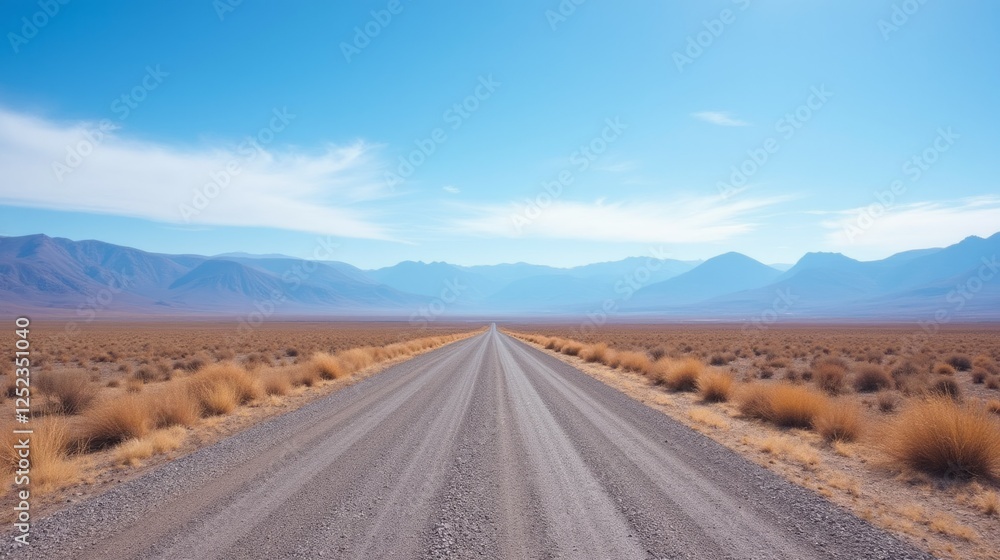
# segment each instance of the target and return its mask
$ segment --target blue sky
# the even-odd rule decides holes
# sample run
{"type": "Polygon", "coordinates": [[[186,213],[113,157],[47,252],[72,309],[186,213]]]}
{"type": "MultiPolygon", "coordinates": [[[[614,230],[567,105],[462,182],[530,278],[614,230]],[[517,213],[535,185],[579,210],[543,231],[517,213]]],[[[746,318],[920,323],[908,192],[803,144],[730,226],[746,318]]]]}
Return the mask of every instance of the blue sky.
{"type": "Polygon", "coordinates": [[[692,260],[735,250],[766,262],[793,262],[810,250],[836,251],[866,260],[908,249],[942,245],[1000,230],[1000,195],[993,165],[1000,138],[997,106],[1000,4],[986,1],[951,3],[938,0],[597,2],[482,3],[391,1],[355,2],[67,2],[4,1],[0,13],[5,39],[0,55],[0,234],[94,238],[160,252],[212,254],[233,251],[310,256],[321,239],[337,242],[335,258],[368,268],[409,259],[474,264],[520,261],[572,265],[654,253],[692,260]]]}

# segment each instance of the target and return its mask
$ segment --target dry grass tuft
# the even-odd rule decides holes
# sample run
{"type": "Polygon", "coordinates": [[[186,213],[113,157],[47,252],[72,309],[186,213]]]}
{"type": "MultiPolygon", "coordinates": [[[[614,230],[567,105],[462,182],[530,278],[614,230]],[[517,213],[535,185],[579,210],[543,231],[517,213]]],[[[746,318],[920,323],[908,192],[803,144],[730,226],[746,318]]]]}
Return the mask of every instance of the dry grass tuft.
{"type": "Polygon", "coordinates": [[[604,363],[607,358],[610,351],[608,345],[605,343],[599,343],[586,346],[581,352],[579,356],[587,362],[592,363],[596,362],[600,363],[604,363]]]}
{"type": "Polygon", "coordinates": [[[260,378],[264,392],[268,395],[277,395],[279,396],[288,394],[291,390],[292,386],[292,382],[289,376],[287,369],[271,369],[262,373],[260,378]]]}
{"type": "MultiPolygon", "coordinates": [[[[68,458],[68,452],[72,442],[70,427],[66,419],[58,417],[47,417],[33,421],[34,433],[30,435],[31,457],[31,480],[32,492],[45,493],[73,482],[80,477],[79,467],[68,458]]],[[[14,445],[18,443],[17,436],[5,430],[3,446],[0,450],[0,459],[3,467],[0,471],[13,473],[17,468],[18,458],[14,445]]]]}
{"type": "Polygon", "coordinates": [[[339,358],[326,353],[321,352],[313,355],[310,361],[309,366],[315,369],[321,378],[331,380],[342,378],[348,374],[343,364],[339,358]]]}
{"type": "Polygon", "coordinates": [[[155,395],[148,398],[153,414],[153,420],[155,427],[164,428],[172,426],[190,426],[196,423],[202,413],[199,403],[192,395],[186,385],[177,384],[164,388],[155,395]]]}
{"type": "Polygon", "coordinates": [[[770,398],[770,392],[767,386],[756,384],[749,384],[742,387],[737,396],[739,410],[744,417],[768,421],[772,413],[770,398]]]}
{"type": "Polygon", "coordinates": [[[975,477],[989,478],[1000,476],[1000,423],[985,408],[963,406],[947,398],[932,398],[909,406],[888,426],[885,441],[888,455],[900,465],[938,476],[962,478],[975,477]]]}
{"type": "Polygon", "coordinates": [[[822,394],[803,386],[796,386],[781,384],[777,384],[770,388],[770,404],[771,414],[770,421],[781,427],[794,427],[807,428],[812,427],[817,417],[829,408],[829,400],[822,394]]]}
{"type": "Polygon", "coordinates": [[[728,401],[731,395],[734,380],[732,375],[727,373],[714,371],[709,371],[699,376],[697,382],[699,392],[703,400],[707,402],[724,402],[728,401]]]}
{"type": "Polygon", "coordinates": [[[94,401],[99,388],[90,382],[87,370],[78,370],[60,370],[40,373],[36,382],[39,393],[48,397],[52,402],[54,412],[70,415],[80,413],[94,401]]]}
{"type": "Polygon", "coordinates": [[[630,371],[642,374],[647,374],[653,371],[654,367],[653,363],[645,353],[630,351],[623,351],[615,353],[617,358],[619,367],[626,371],[630,371]]]}
{"type": "Polygon", "coordinates": [[[987,410],[995,414],[1000,415],[1000,400],[996,399],[990,399],[986,404],[987,410]]]}
{"type": "Polygon", "coordinates": [[[667,388],[673,391],[682,392],[694,392],[698,390],[698,380],[705,372],[705,365],[697,359],[691,358],[686,358],[680,361],[670,361],[662,360],[657,362],[657,365],[663,364],[665,368],[660,378],[667,388]]]}
{"type": "Polygon", "coordinates": [[[928,521],[928,525],[930,529],[943,535],[956,537],[971,542],[977,540],[978,536],[975,531],[959,522],[955,517],[943,512],[936,512],[928,521]]]}
{"type": "Polygon", "coordinates": [[[320,380],[318,371],[314,368],[301,366],[296,368],[290,373],[289,380],[293,386],[302,386],[311,387],[317,384],[320,380]]]}
{"type": "Polygon", "coordinates": [[[263,395],[263,389],[258,379],[240,366],[230,362],[210,365],[191,377],[188,385],[190,393],[206,415],[214,415],[227,414],[238,406],[259,398],[263,395]]]}
{"type": "Polygon", "coordinates": [[[730,423],[723,417],[707,408],[700,407],[689,410],[688,415],[693,421],[718,429],[726,430],[730,428],[730,423]]]}
{"type": "Polygon", "coordinates": [[[826,359],[820,361],[815,364],[812,370],[812,377],[817,386],[824,391],[831,394],[836,394],[842,392],[847,374],[847,369],[842,360],[836,359],[826,359]]]}
{"type": "Polygon", "coordinates": [[[860,393],[864,393],[877,392],[888,388],[893,385],[893,378],[880,366],[872,364],[866,364],[859,367],[856,373],[853,381],[853,385],[856,391],[860,393]]]}
{"type": "Polygon", "coordinates": [[[932,372],[940,375],[953,376],[956,372],[954,367],[947,363],[939,362],[932,367],[932,372]]]}
{"type": "Polygon", "coordinates": [[[584,346],[583,344],[576,341],[571,340],[567,340],[563,342],[560,352],[572,356],[577,356],[583,350],[584,346]]]}
{"type": "Polygon", "coordinates": [[[367,347],[365,348],[354,348],[337,353],[336,357],[347,374],[354,373],[375,364],[375,349],[367,347]]]}
{"type": "Polygon", "coordinates": [[[930,386],[929,391],[934,394],[941,396],[950,398],[957,401],[962,399],[962,391],[957,381],[951,377],[942,376],[938,379],[930,386]]]}
{"type": "Polygon", "coordinates": [[[131,438],[139,438],[148,433],[152,423],[152,411],[146,399],[136,395],[127,394],[114,399],[101,402],[89,409],[83,414],[78,439],[85,447],[92,449],[100,449],[114,445],[131,438]]]}
{"type": "Polygon", "coordinates": [[[876,403],[879,410],[880,411],[887,414],[895,411],[899,404],[899,398],[894,392],[881,392],[876,398],[876,403]]]}
{"type": "Polygon", "coordinates": [[[822,463],[818,452],[807,444],[798,442],[788,437],[782,436],[770,436],[763,439],[751,438],[744,438],[744,442],[757,448],[761,451],[770,455],[799,464],[809,469],[814,469],[822,463]]]}
{"type": "Polygon", "coordinates": [[[857,440],[863,429],[863,411],[855,401],[842,399],[831,404],[819,413],[814,422],[816,431],[828,441],[837,441],[848,442],[857,440]]]}
{"type": "Polygon", "coordinates": [[[816,419],[830,407],[829,399],[821,393],[807,387],[778,383],[771,385],[760,385],[752,384],[744,387],[738,396],[739,409],[745,417],[765,420],[781,427],[811,428],[816,419]]]}
{"type": "Polygon", "coordinates": [[[170,429],[153,432],[143,438],[135,438],[127,440],[118,445],[115,450],[115,461],[122,464],[135,465],[146,459],[155,455],[175,450],[181,446],[187,434],[185,428],[175,427],[170,429]]]}
{"type": "Polygon", "coordinates": [[[1000,515],[1000,495],[995,491],[984,491],[974,499],[974,504],[984,515],[992,517],[1000,515]]]}

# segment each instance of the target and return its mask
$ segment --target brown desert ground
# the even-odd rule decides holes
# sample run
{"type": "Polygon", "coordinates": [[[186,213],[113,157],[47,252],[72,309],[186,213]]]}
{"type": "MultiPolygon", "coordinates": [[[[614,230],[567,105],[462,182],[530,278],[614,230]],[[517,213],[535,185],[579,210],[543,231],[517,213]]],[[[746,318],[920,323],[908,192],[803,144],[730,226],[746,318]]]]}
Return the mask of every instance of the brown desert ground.
{"type": "Polygon", "coordinates": [[[552,353],[602,381],[671,416],[758,463],[944,558],[995,558],[1000,542],[1000,325],[939,325],[931,332],[903,325],[785,326],[762,329],[720,325],[611,325],[598,328],[576,325],[509,324],[503,330],[552,353]]]}
{"type": "MultiPolygon", "coordinates": [[[[408,358],[470,335],[479,325],[441,324],[417,326],[404,322],[275,322],[240,330],[235,323],[207,322],[90,323],[77,330],[67,330],[61,321],[33,322],[30,329],[31,357],[32,462],[31,489],[35,516],[93,495],[155,466],[210,444],[262,420],[287,412],[408,358]]],[[[10,413],[0,423],[3,436],[2,467],[4,479],[12,482],[16,461],[12,431],[18,427],[10,413]]],[[[18,387],[10,362],[0,368],[0,403],[13,409],[18,387]]],[[[11,516],[14,495],[7,486],[3,499],[5,520],[11,516]]],[[[17,336],[9,330],[0,335],[0,344],[13,349],[17,336]]]]}

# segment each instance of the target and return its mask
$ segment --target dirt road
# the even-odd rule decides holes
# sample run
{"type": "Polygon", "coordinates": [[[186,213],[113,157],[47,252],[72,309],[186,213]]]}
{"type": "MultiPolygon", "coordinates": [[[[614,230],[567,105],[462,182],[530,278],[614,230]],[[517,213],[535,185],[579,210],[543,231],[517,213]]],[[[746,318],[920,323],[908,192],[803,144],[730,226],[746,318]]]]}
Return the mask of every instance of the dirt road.
{"type": "Polygon", "coordinates": [[[31,548],[0,548],[7,557],[100,559],[127,558],[197,559],[352,558],[581,558],[592,559],[681,558],[713,559],[920,558],[927,557],[813,494],[787,482],[692,431],[557,360],[494,330],[425,354],[304,407],[162,467],[90,501],[74,505],[34,525],[31,548]]]}

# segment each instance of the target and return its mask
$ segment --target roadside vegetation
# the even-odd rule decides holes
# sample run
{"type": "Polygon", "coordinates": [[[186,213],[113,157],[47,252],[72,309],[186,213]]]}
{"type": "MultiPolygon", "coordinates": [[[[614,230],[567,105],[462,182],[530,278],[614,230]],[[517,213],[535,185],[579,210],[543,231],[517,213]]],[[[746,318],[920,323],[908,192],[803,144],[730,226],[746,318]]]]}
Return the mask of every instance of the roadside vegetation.
{"type": "MultiPolygon", "coordinates": [[[[457,328],[441,327],[428,331],[401,326],[386,325],[381,327],[328,324],[320,326],[271,326],[248,338],[226,345],[212,327],[147,326],[121,331],[95,329],[73,339],[49,336],[41,329],[37,347],[49,347],[39,352],[32,373],[32,406],[35,417],[31,451],[33,491],[43,494],[95,477],[94,469],[138,466],[152,457],[178,450],[192,434],[220,419],[244,409],[279,404],[286,395],[306,395],[312,388],[344,380],[380,364],[419,354],[471,335],[457,328]]],[[[12,473],[17,462],[11,439],[13,425],[3,425],[0,471],[12,473]]],[[[9,372],[0,372],[1,401],[12,397],[13,380],[9,372]]]]}
{"type": "Polygon", "coordinates": [[[734,328],[630,326],[610,327],[582,334],[564,326],[531,326],[506,328],[511,335],[560,355],[572,364],[578,355],[595,375],[795,481],[852,508],[856,513],[893,530],[930,543],[935,554],[957,558],[983,558],[983,546],[997,545],[1000,472],[1000,332],[994,328],[944,329],[935,336],[917,339],[906,329],[800,327],[747,333],[734,328]],[[912,501],[900,502],[900,495],[913,495],[912,501]]]}

